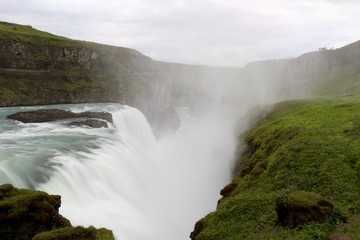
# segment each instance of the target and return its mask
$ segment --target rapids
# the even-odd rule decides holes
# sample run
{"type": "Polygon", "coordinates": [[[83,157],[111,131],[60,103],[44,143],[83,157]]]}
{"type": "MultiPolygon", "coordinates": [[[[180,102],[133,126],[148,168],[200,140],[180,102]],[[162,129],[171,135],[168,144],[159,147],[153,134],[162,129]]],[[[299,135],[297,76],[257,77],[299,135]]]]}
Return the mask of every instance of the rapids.
{"type": "Polygon", "coordinates": [[[230,173],[235,145],[234,123],[225,119],[223,114],[208,112],[201,117],[193,118],[187,108],[179,108],[178,112],[182,122],[181,127],[174,133],[156,140],[146,119],[140,111],[134,108],[118,104],[73,104],[69,105],[0,108],[0,184],[11,183],[17,187],[37,189],[62,196],[62,205],[59,211],[75,225],[102,227],[112,229],[118,240],[183,240],[187,239],[196,221],[215,209],[217,200],[220,198],[219,191],[230,179],[230,173]],[[83,111],[106,111],[112,113],[114,122],[109,128],[98,129],[69,127],[66,120],[45,123],[25,124],[5,119],[6,115],[19,111],[39,109],[40,108],[59,108],[76,112],[83,111]]]}

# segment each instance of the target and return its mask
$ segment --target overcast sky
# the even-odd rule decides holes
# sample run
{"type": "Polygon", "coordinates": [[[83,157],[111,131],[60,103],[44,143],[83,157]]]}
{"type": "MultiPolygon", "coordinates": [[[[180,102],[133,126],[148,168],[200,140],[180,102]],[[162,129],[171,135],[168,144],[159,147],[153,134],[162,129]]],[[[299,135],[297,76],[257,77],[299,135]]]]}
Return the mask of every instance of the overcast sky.
{"type": "Polygon", "coordinates": [[[360,22],[359,18],[360,6],[360,0],[203,0],[62,0],[0,0],[1,5],[0,12],[0,20],[29,25],[55,34],[77,39],[133,48],[156,60],[193,64],[231,66],[242,66],[247,62],[269,59],[275,59],[299,56],[303,53],[316,50],[321,47],[340,47],[360,39],[360,22]]]}

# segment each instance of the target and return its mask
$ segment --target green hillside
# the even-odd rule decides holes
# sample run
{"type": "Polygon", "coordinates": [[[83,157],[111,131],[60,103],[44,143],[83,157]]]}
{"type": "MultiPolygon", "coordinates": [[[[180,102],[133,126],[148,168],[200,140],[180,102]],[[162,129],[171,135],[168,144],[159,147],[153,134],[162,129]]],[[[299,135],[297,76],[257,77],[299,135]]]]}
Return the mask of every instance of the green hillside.
{"type": "MultiPolygon", "coordinates": [[[[250,130],[243,136],[248,148],[239,155],[238,160],[241,166],[233,181],[221,192],[225,197],[221,199],[216,211],[210,214],[196,224],[193,239],[199,240],[268,239],[357,239],[360,235],[360,128],[360,97],[346,97],[321,100],[284,102],[276,105],[273,111],[255,127],[250,130]],[[298,196],[293,199],[302,198],[303,202],[310,201],[305,192],[312,194],[318,194],[328,199],[335,206],[332,214],[322,222],[310,222],[300,227],[293,228],[279,224],[279,220],[275,208],[277,201],[287,199],[293,194],[298,196]]],[[[300,211],[306,212],[306,203],[300,211]]]]}
{"type": "MultiPolygon", "coordinates": [[[[337,240],[360,239],[360,65],[360,41],[341,48],[308,53],[293,59],[256,62],[248,64],[245,68],[215,68],[156,62],[135,50],[73,40],[37,30],[29,26],[0,22],[0,106],[90,102],[123,102],[141,109],[147,117],[164,127],[163,118],[175,106],[192,106],[195,110],[210,101],[211,93],[203,86],[210,85],[216,86],[219,80],[228,82],[239,81],[269,84],[279,88],[279,99],[306,98],[311,99],[278,103],[267,117],[239,138],[239,142],[245,142],[246,148],[239,147],[237,154],[237,169],[233,182],[226,186],[221,192],[224,197],[220,200],[216,211],[205,217],[197,223],[191,237],[198,240],[279,239],[326,239],[337,240]],[[279,212],[283,206],[295,209],[296,213],[288,214],[297,219],[286,223],[279,212]]],[[[226,101],[233,102],[230,95],[226,101]]]]}
{"type": "MultiPolygon", "coordinates": [[[[133,49],[111,46],[88,42],[73,40],[35,29],[30,26],[1,22],[0,24],[0,106],[34,105],[47,104],[103,102],[125,102],[130,105],[138,107],[146,111],[147,109],[142,102],[137,100],[137,95],[143,95],[147,99],[152,99],[157,104],[157,96],[148,91],[153,84],[163,82],[165,78],[155,77],[158,75],[157,64],[148,57],[133,49]]],[[[164,112],[168,111],[169,106],[156,107],[164,112]]]]}
{"type": "Polygon", "coordinates": [[[82,42],[73,40],[46,32],[35,29],[31,26],[17,24],[5,22],[0,21],[0,39],[9,39],[19,41],[24,41],[33,43],[38,44],[50,44],[64,46],[72,46],[78,44],[82,42]]]}

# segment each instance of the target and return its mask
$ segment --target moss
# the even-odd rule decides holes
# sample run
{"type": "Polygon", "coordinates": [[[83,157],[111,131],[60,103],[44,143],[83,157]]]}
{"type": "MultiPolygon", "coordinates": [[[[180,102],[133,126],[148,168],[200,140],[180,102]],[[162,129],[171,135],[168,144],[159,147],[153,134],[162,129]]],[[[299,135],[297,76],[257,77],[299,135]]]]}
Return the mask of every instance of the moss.
{"type": "Polygon", "coordinates": [[[13,90],[7,88],[3,88],[0,93],[2,96],[3,97],[6,99],[12,100],[13,99],[17,99],[17,97],[16,93],[12,91],[13,90]]]}
{"type": "Polygon", "coordinates": [[[52,231],[44,232],[41,233],[37,235],[32,239],[35,240],[70,240],[68,239],[75,240],[115,240],[115,239],[111,231],[103,228],[99,229],[93,228],[95,227],[90,227],[86,228],[78,226],[79,227],[72,227],[57,229],[52,231]]]}
{"type": "Polygon", "coordinates": [[[59,196],[49,195],[44,192],[26,189],[21,189],[15,188],[10,184],[0,185],[0,239],[28,240],[32,239],[37,240],[115,240],[112,231],[103,228],[99,229],[92,227],[85,228],[80,226],[76,227],[72,227],[69,221],[58,213],[61,201],[59,196]]]}
{"type": "Polygon", "coordinates": [[[276,199],[276,207],[275,209],[277,213],[278,219],[277,221],[282,225],[289,227],[300,227],[310,222],[321,222],[325,220],[329,219],[333,212],[333,204],[327,199],[323,197],[318,194],[312,192],[298,191],[288,191],[276,199]]]}
{"type": "Polygon", "coordinates": [[[352,228],[351,236],[360,235],[359,227],[352,227],[360,213],[360,176],[359,172],[360,160],[360,128],[359,123],[360,97],[351,97],[290,102],[276,105],[272,112],[243,136],[248,145],[244,152],[237,157],[240,168],[231,185],[236,187],[231,189],[231,194],[220,201],[215,212],[211,213],[201,220],[203,228],[192,239],[228,240],[233,239],[328,239],[332,232],[347,231],[352,228]],[[292,229],[276,225],[278,217],[275,208],[275,203],[282,200],[291,202],[291,206],[311,206],[315,208],[322,209],[323,198],[334,206],[333,211],[319,223],[312,221],[308,222],[301,228],[292,229]],[[334,231],[338,225],[340,230],[334,231]]]}
{"type": "Polygon", "coordinates": [[[43,192],[31,190],[14,188],[12,185],[7,184],[0,187],[0,227],[0,239],[30,239],[35,235],[40,232],[49,230],[60,227],[66,227],[71,226],[69,221],[57,213],[60,206],[60,196],[49,195],[43,192]]]}

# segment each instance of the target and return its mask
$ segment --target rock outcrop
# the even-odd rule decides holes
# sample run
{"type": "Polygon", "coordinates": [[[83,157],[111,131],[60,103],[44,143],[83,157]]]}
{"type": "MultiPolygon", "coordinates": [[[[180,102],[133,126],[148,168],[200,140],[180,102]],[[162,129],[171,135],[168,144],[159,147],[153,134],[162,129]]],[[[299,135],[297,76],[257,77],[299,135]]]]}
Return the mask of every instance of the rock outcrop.
{"type": "Polygon", "coordinates": [[[11,184],[0,185],[0,239],[29,240],[37,234],[44,231],[49,231],[53,229],[67,227],[71,226],[70,222],[59,214],[59,208],[61,204],[61,196],[49,195],[43,192],[23,189],[15,189],[11,184]]]}
{"type": "Polygon", "coordinates": [[[277,215],[278,219],[278,223],[284,226],[292,228],[300,227],[307,223],[312,222],[321,222],[329,218],[333,212],[334,208],[332,203],[327,199],[318,194],[311,192],[294,191],[292,192],[288,192],[282,196],[277,199],[275,208],[277,215]]]}
{"type": "MultiPolygon", "coordinates": [[[[7,120],[8,119],[19,121],[25,123],[37,123],[46,122],[64,119],[75,118],[81,118],[100,119],[104,120],[108,122],[113,123],[112,114],[105,112],[92,112],[88,111],[86,112],[76,113],[69,111],[58,109],[39,109],[41,110],[31,111],[18,112],[7,116],[7,120]]],[[[96,124],[95,121],[89,121],[88,124],[99,125],[100,123],[96,124]]]]}
{"type": "Polygon", "coordinates": [[[56,195],[49,195],[44,192],[26,189],[18,189],[9,184],[0,185],[0,239],[9,240],[66,240],[93,240],[100,239],[115,240],[111,231],[106,229],[96,229],[93,227],[86,228],[82,227],[72,227],[70,221],[59,214],[59,208],[61,204],[61,197],[56,195]]]}
{"type": "Polygon", "coordinates": [[[74,127],[82,127],[99,128],[108,128],[108,125],[106,121],[99,120],[95,119],[88,119],[84,121],[72,122],[68,125],[74,127]]]}

